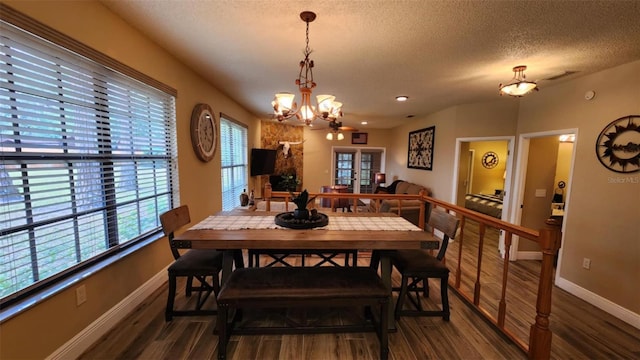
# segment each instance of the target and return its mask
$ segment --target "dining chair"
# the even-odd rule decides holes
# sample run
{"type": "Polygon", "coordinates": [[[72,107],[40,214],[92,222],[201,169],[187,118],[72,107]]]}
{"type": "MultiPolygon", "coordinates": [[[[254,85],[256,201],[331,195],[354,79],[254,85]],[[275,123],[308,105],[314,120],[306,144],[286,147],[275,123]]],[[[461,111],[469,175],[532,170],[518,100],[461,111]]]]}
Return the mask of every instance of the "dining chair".
{"type": "Polygon", "coordinates": [[[171,321],[174,316],[207,315],[217,315],[217,310],[203,310],[202,306],[213,291],[215,299],[220,289],[219,275],[221,271],[223,255],[221,251],[205,249],[191,249],[181,254],[173,243],[174,232],[191,222],[188,206],[183,205],[177,208],[170,210],[160,215],[160,220],[164,233],[168,239],[171,251],[175,260],[168,268],[169,285],[168,298],[165,313],[165,321],[171,321]],[[187,277],[186,290],[186,296],[190,297],[193,291],[198,291],[198,297],[194,310],[174,310],[177,277],[187,277]],[[206,280],[210,275],[211,281],[206,280]]]}
{"type": "Polygon", "coordinates": [[[394,312],[396,320],[403,316],[441,316],[445,321],[449,321],[450,313],[448,298],[448,280],[449,270],[443,262],[450,238],[454,240],[460,221],[457,217],[438,208],[434,208],[431,212],[428,223],[432,230],[436,229],[443,233],[443,238],[439,251],[435,257],[425,250],[399,250],[389,254],[391,263],[401,275],[401,286],[392,289],[399,292],[398,298],[394,312]],[[429,297],[429,287],[428,278],[440,278],[442,310],[424,310],[420,301],[420,291],[425,297],[429,297]],[[412,303],[415,309],[403,309],[406,298],[412,303]]]}

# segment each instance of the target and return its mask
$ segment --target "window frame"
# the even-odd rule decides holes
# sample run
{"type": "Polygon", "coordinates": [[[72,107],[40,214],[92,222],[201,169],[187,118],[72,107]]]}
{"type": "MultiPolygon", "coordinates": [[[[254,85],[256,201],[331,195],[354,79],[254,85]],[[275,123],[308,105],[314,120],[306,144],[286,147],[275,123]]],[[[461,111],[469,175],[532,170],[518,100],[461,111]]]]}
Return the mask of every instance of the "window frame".
{"type": "MultiPolygon", "coordinates": [[[[161,167],[167,176],[167,192],[150,197],[168,196],[169,208],[174,207],[179,201],[176,124],[175,104],[178,91],[154,79],[51,28],[0,2],[0,20],[16,28],[41,38],[48,42],[59,46],[75,56],[83,57],[94,62],[99,66],[109,71],[118,73],[161,92],[170,97],[170,118],[164,118],[171,124],[164,130],[171,139],[167,141],[167,155],[164,159],[167,164],[161,167]]],[[[137,234],[131,241],[126,240],[114,245],[113,237],[107,237],[106,249],[99,254],[44,279],[0,299],[0,323],[5,320],[65,289],[98,270],[103,268],[163,237],[161,228],[157,219],[152,228],[137,234]]],[[[81,153],[74,156],[60,154],[60,164],[64,164],[64,160],[70,160],[91,157],[81,153]]],[[[140,203],[146,198],[137,194],[133,203],[140,203]]],[[[27,159],[33,155],[15,154],[15,158],[27,159]]],[[[112,154],[112,158],[116,161],[118,157],[112,154]]],[[[150,175],[155,180],[156,172],[150,175]]],[[[135,217],[140,221],[140,213],[135,217]]],[[[139,175],[135,175],[135,179],[139,179],[139,175]]],[[[123,206],[121,201],[117,206],[123,206]]],[[[116,166],[112,161],[111,166],[116,166]]],[[[104,174],[104,169],[100,172],[104,174]]]]}
{"type": "Polygon", "coordinates": [[[221,172],[221,207],[223,211],[228,211],[241,205],[240,200],[240,196],[242,193],[241,188],[247,192],[249,174],[248,147],[248,126],[223,113],[220,113],[220,134],[221,154],[220,158],[221,172]],[[242,154],[235,154],[232,146],[226,151],[222,148],[233,144],[233,139],[230,141],[225,141],[222,128],[224,122],[229,124],[224,126],[230,126],[241,130],[243,138],[236,147],[242,150],[242,154]],[[224,157],[227,152],[230,152],[233,158],[237,158],[241,155],[242,159],[242,163],[234,163],[232,159],[231,165],[225,165],[225,161],[224,157]],[[225,198],[229,198],[232,203],[232,205],[225,208],[225,198]],[[230,169],[231,179],[225,179],[226,174],[228,173],[227,169],[230,169]],[[235,173],[243,177],[243,179],[235,179],[235,173]],[[231,191],[229,196],[224,194],[231,191]],[[225,184],[231,184],[230,188],[225,184]]]}

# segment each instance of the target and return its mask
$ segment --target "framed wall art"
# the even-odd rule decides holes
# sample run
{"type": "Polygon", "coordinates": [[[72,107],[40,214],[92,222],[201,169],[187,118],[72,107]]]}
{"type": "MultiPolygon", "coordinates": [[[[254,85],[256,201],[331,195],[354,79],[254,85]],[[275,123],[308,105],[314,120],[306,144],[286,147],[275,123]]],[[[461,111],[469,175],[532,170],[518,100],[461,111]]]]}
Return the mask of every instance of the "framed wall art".
{"type": "Polygon", "coordinates": [[[408,151],[408,168],[411,168],[427,170],[432,170],[433,164],[434,141],[435,137],[435,126],[409,132],[408,151]]]}
{"type": "Polygon", "coordinates": [[[366,145],[368,141],[368,133],[357,132],[353,132],[355,133],[352,133],[352,144],[364,144],[366,145]]]}
{"type": "Polygon", "coordinates": [[[640,171],[640,115],[629,115],[615,120],[605,126],[599,135],[596,141],[595,147],[597,158],[603,166],[612,171],[619,173],[634,173],[640,171]]]}

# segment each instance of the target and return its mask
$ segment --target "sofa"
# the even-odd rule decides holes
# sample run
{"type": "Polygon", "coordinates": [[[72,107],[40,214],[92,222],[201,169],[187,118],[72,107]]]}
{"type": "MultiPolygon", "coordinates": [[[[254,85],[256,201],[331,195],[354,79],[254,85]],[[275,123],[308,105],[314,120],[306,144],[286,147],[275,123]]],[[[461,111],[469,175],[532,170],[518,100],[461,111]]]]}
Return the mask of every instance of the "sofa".
{"type": "MultiPolygon", "coordinates": [[[[371,212],[392,212],[397,214],[399,209],[399,202],[402,201],[401,205],[401,216],[416,225],[419,223],[420,200],[392,200],[390,199],[379,202],[374,200],[370,201],[368,211],[371,212]]],[[[421,185],[401,180],[397,180],[386,187],[378,186],[374,193],[381,194],[419,194],[421,190],[424,190],[424,194],[428,196],[432,195],[431,189],[421,185]]],[[[427,221],[430,213],[431,207],[431,203],[426,203],[425,212],[425,225],[427,221]]]]}

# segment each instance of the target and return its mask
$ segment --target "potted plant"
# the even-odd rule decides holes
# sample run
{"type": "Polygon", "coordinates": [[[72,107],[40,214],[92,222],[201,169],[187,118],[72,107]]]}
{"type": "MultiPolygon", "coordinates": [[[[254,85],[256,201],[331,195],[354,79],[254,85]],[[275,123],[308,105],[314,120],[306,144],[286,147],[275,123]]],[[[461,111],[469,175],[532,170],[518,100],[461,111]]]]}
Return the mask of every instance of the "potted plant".
{"type": "Polygon", "coordinates": [[[316,197],[309,199],[309,195],[306,189],[301,192],[296,197],[290,190],[290,194],[292,197],[292,202],[298,207],[294,211],[293,216],[297,219],[308,219],[310,218],[309,214],[309,210],[306,208],[308,204],[312,202],[316,197]]]}
{"type": "Polygon", "coordinates": [[[282,180],[281,180],[279,185],[285,189],[287,191],[295,191],[300,182],[296,177],[295,171],[291,173],[281,175],[282,180]]]}

